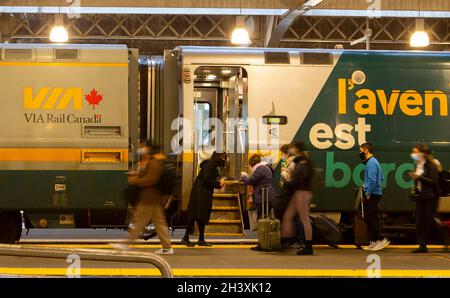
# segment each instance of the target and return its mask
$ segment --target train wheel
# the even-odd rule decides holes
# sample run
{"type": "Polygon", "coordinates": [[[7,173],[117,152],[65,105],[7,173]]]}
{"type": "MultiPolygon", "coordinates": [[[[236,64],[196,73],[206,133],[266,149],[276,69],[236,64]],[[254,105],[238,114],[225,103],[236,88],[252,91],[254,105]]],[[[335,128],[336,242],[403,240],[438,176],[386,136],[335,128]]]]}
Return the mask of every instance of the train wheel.
{"type": "Polygon", "coordinates": [[[2,212],[4,213],[0,213],[0,243],[5,243],[10,244],[15,242],[16,241],[17,233],[17,224],[15,218],[10,213],[2,212]]]}

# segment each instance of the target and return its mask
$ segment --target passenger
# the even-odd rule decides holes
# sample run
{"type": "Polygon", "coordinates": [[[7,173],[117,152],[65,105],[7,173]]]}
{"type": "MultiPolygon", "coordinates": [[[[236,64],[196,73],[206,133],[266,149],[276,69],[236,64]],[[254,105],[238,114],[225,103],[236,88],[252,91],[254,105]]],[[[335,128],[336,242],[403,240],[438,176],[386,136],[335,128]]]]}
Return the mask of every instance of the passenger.
{"type": "Polygon", "coordinates": [[[189,240],[189,236],[193,231],[196,222],[197,221],[199,233],[198,246],[212,246],[205,241],[204,232],[205,234],[205,227],[209,222],[212,206],[214,189],[220,189],[224,187],[224,182],[219,179],[219,167],[224,167],[227,159],[227,153],[222,153],[214,152],[210,159],[204,160],[200,165],[200,171],[194,183],[191,193],[188,208],[188,226],[185,234],[182,240],[182,244],[191,247],[196,246],[189,240]]]}
{"type": "Polygon", "coordinates": [[[363,249],[373,251],[379,251],[387,247],[391,242],[381,234],[381,216],[379,208],[379,204],[382,198],[382,182],[384,179],[380,164],[373,154],[374,152],[373,145],[370,143],[365,143],[359,146],[359,156],[365,165],[363,191],[365,221],[367,226],[368,237],[371,244],[363,249]]]}
{"type": "Polygon", "coordinates": [[[415,162],[414,171],[409,174],[414,180],[414,187],[412,197],[415,197],[414,201],[416,202],[416,233],[419,247],[411,252],[413,253],[427,253],[428,251],[427,245],[430,241],[431,235],[435,226],[434,218],[436,215],[439,196],[438,183],[439,176],[438,171],[441,165],[436,162],[427,146],[422,144],[412,147],[411,157],[415,162]]]}
{"type": "Polygon", "coordinates": [[[287,247],[294,234],[294,219],[297,213],[298,214],[303,227],[305,238],[305,246],[299,248],[296,255],[313,255],[312,237],[313,232],[310,217],[310,204],[313,197],[311,184],[313,176],[313,165],[306,152],[305,151],[303,143],[298,141],[298,142],[293,143],[292,152],[295,157],[293,161],[293,166],[289,166],[289,169],[293,169],[291,179],[284,185],[291,191],[292,195],[282,218],[281,233],[281,241],[282,247],[287,247]]]}
{"type": "MultiPolygon", "coordinates": [[[[163,248],[154,252],[157,254],[165,254],[163,255],[173,254],[173,250],[170,242],[168,226],[166,221],[163,204],[165,199],[158,186],[162,171],[162,162],[165,157],[162,153],[157,153],[157,147],[152,145],[151,141],[147,140],[140,144],[139,153],[141,160],[138,175],[129,175],[129,184],[135,185],[140,187],[139,197],[132,220],[134,228],[129,230],[127,237],[127,242],[134,241],[140,237],[145,227],[151,222],[155,226],[156,232],[163,248]]],[[[114,248],[124,249],[128,247],[124,244],[115,244],[114,248]]]]}
{"type": "Polygon", "coordinates": [[[261,219],[263,216],[262,203],[262,188],[268,188],[269,204],[269,210],[272,210],[273,206],[273,202],[275,198],[276,193],[273,184],[273,169],[264,161],[262,161],[261,156],[255,153],[249,160],[249,164],[253,173],[250,178],[246,172],[241,172],[241,180],[247,185],[253,185],[253,203],[255,204],[257,212],[257,219],[261,219]]]}
{"type": "Polygon", "coordinates": [[[280,165],[280,186],[282,187],[284,182],[289,180],[290,179],[289,175],[290,176],[288,171],[289,165],[293,160],[295,156],[292,156],[290,153],[291,144],[284,144],[280,149],[281,154],[280,165]]]}

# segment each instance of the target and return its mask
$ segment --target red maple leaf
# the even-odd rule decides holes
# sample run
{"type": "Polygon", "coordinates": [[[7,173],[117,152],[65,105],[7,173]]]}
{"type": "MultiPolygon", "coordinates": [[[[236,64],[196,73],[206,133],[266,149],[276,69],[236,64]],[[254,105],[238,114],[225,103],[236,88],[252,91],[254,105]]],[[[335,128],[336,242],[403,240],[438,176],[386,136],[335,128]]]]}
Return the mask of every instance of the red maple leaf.
{"type": "Polygon", "coordinates": [[[93,109],[95,109],[95,105],[99,105],[99,103],[103,98],[103,96],[96,91],[98,90],[92,89],[89,94],[85,95],[85,98],[88,103],[93,106],[93,109]]]}

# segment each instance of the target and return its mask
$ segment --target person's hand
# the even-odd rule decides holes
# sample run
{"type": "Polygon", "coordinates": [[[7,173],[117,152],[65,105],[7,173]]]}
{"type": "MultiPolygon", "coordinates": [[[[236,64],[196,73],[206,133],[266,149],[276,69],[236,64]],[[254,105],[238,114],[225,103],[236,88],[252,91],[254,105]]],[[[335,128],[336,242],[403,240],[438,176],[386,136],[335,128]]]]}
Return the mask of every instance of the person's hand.
{"type": "Polygon", "coordinates": [[[417,174],[413,172],[410,172],[409,175],[412,179],[416,180],[420,178],[420,175],[417,174]]]}
{"type": "Polygon", "coordinates": [[[225,187],[225,183],[224,179],[221,179],[220,181],[220,185],[222,189],[225,187]]]}
{"type": "Polygon", "coordinates": [[[241,178],[248,176],[248,173],[246,172],[241,172],[240,175],[241,173],[241,178]]]}

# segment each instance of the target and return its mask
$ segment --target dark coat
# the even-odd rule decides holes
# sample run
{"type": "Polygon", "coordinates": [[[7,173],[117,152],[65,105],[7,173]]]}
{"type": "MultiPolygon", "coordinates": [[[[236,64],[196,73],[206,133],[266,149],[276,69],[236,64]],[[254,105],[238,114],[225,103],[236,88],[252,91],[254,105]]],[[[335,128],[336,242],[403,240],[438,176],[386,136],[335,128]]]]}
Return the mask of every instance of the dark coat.
{"type": "Polygon", "coordinates": [[[415,193],[425,194],[429,194],[430,193],[435,194],[436,198],[439,196],[439,184],[438,186],[439,178],[439,174],[437,166],[433,163],[428,160],[427,160],[424,165],[424,171],[422,175],[416,180],[414,182],[414,187],[415,193]],[[421,183],[421,191],[419,192],[417,188],[417,184],[419,180],[421,183]]]}
{"type": "Polygon", "coordinates": [[[200,171],[196,179],[192,188],[188,208],[188,215],[190,220],[208,224],[212,208],[214,189],[220,189],[219,172],[217,163],[210,159],[203,161],[200,165],[200,171]]]}
{"type": "Polygon", "coordinates": [[[312,162],[307,158],[303,156],[298,156],[294,159],[295,167],[292,177],[287,186],[292,191],[301,190],[308,191],[312,191],[312,181],[314,170],[312,162]]]}
{"type": "Polygon", "coordinates": [[[259,165],[251,176],[252,177],[244,176],[243,175],[242,180],[245,184],[253,186],[253,194],[252,194],[254,205],[262,205],[262,189],[266,187],[268,188],[269,200],[271,203],[274,201],[276,194],[275,189],[273,183],[273,170],[269,166],[265,165],[259,165]]]}

